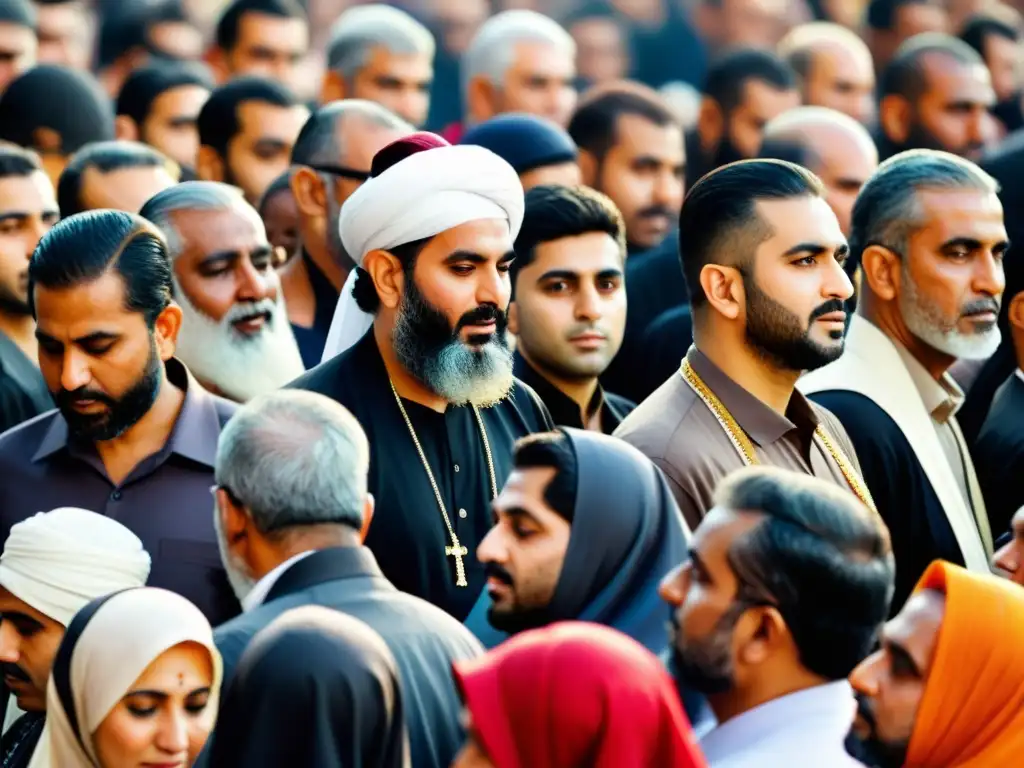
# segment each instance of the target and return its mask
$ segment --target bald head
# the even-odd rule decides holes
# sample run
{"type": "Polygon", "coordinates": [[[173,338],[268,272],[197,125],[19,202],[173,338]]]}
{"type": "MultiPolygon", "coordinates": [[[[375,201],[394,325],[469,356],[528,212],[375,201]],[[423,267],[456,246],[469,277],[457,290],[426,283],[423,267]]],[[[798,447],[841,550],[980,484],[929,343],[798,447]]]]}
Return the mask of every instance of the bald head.
{"type": "Polygon", "coordinates": [[[799,74],[804,103],[838,110],[863,123],[869,122],[873,118],[875,77],[872,56],[867,46],[855,33],[839,25],[825,22],[815,22],[796,27],[779,43],[778,54],[799,74]]]}
{"type": "Polygon", "coordinates": [[[800,164],[813,172],[822,180],[827,192],[826,200],[838,218],[844,233],[848,233],[853,205],[861,187],[878,166],[878,153],[869,133],[861,124],[841,112],[821,107],[802,107],[786,112],[768,123],[765,130],[760,157],[786,160],[800,164]]]}

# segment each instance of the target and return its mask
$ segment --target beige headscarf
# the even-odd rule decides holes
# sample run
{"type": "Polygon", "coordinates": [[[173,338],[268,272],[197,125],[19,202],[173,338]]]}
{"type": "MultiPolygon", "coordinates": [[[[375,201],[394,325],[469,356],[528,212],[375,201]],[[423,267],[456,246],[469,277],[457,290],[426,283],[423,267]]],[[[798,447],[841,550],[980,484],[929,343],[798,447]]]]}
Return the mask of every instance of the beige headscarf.
{"type": "Polygon", "coordinates": [[[138,588],[124,591],[92,602],[79,612],[69,625],[55,660],[47,692],[47,716],[45,729],[29,768],[102,768],[95,751],[92,735],[146,668],[164,652],[183,642],[197,642],[210,652],[214,670],[208,712],[217,712],[222,675],[222,660],[214,644],[211,626],[197,607],[177,594],[157,588],[138,588]]]}

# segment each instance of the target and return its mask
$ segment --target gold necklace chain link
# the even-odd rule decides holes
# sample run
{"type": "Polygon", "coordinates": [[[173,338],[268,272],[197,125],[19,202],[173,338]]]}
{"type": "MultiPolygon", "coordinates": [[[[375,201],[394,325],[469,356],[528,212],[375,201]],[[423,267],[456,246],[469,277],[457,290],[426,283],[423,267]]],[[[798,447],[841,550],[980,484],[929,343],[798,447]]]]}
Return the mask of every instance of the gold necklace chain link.
{"type": "MultiPolygon", "coordinates": [[[[683,378],[714,415],[747,467],[760,464],[756,455],[753,443],[732,415],[705,383],[692,367],[688,360],[684,358],[681,365],[680,372],[683,378]]],[[[849,460],[827,433],[820,423],[815,430],[815,436],[833,458],[854,494],[875,514],[878,514],[869,490],[854,470],[849,460]]]]}
{"type": "MultiPolygon", "coordinates": [[[[452,546],[444,548],[446,556],[454,556],[456,565],[456,585],[460,587],[468,586],[463,558],[468,555],[468,549],[461,544],[455,532],[438,486],[415,430],[395,386],[389,376],[389,384],[417,451],[433,491],[448,533],[452,541],[452,546]]],[[[497,497],[497,487],[492,455],[485,427],[478,409],[474,404],[472,408],[483,443],[492,494],[492,500],[497,497]]]]}

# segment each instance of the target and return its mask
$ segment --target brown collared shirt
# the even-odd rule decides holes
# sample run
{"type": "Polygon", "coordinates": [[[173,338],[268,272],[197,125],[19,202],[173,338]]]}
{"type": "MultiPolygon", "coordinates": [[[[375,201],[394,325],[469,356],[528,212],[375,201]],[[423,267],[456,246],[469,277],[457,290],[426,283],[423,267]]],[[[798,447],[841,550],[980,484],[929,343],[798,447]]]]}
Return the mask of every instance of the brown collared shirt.
{"type": "MultiPolygon", "coordinates": [[[[728,474],[744,466],[744,462],[716,417],[691,388],[680,373],[676,373],[624,420],[614,435],[636,447],[662,469],[689,526],[694,530],[711,507],[716,485],[728,474]]],[[[766,464],[813,475],[834,483],[847,490],[851,489],[836,461],[814,436],[819,423],[859,472],[854,449],[841,423],[825,409],[809,401],[798,391],[794,390],[785,415],[780,415],[728,377],[694,346],[686,355],[693,369],[717,397],[754,444],[758,460],[766,464]]]]}
{"type": "Polygon", "coordinates": [[[6,540],[13,525],[39,512],[70,506],[97,512],[120,522],[136,534],[153,560],[148,584],[172,590],[194,602],[214,625],[233,617],[241,609],[227,581],[221,562],[213,520],[214,501],[210,494],[217,443],[221,429],[237,407],[203,390],[177,359],[166,362],[167,380],[185,391],[185,399],[167,443],[160,451],[142,460],[120,484],[112,483],[94,446],[70,439],[67,424],[58,410],[52,410],[0,436],[0,543],[6,540]]]}

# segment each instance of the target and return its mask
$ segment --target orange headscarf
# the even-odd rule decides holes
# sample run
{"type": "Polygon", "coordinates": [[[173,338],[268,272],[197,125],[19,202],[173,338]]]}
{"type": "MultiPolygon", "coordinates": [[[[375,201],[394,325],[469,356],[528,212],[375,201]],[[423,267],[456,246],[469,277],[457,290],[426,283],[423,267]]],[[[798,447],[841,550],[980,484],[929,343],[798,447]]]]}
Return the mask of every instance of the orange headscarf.
{"type": "Polygon", "coordinates": [[[933,562],[916,587],[916,591],[929,589],[946,594],[945,613],[908,750],[906,768],[1001,768],[1019,764],[1024,757],[1024,588],[989,574],[977,574],[943,561],[933,562]]]}

